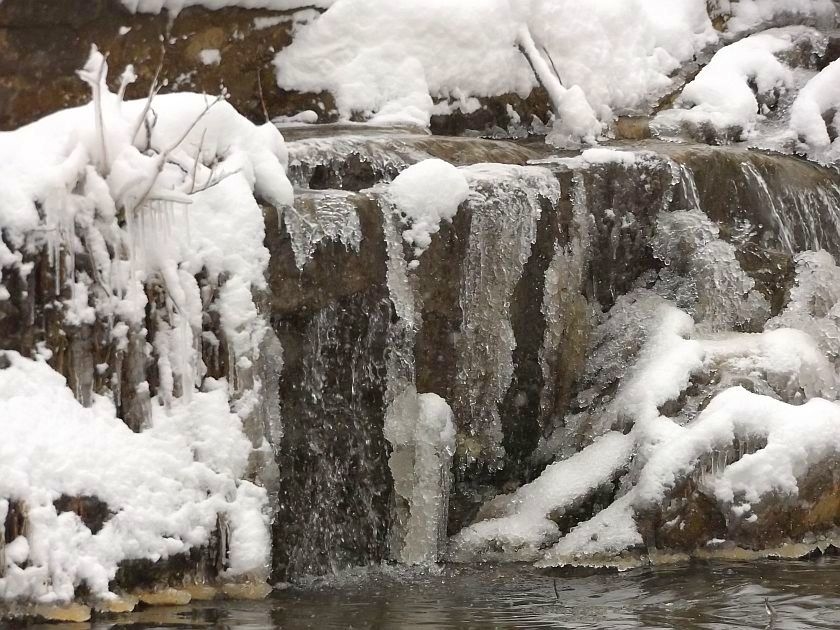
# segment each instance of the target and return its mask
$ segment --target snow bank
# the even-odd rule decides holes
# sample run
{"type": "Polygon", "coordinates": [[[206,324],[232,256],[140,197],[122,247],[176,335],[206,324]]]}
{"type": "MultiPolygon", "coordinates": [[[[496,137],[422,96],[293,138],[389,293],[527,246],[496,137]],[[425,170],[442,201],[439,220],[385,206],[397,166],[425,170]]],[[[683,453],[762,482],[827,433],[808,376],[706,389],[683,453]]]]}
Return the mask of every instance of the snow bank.
{"type": "MultiPolygon", "coordinates": [[[[15,131],[0,133],[0,227],[4,236],[0,265],[27,276],[32,264],[23,264],[20,249],[46,247],[56,275],[56,293],[67,284],[73,293],[64,305],[64,325],[76,326],[102,322],[105,342],[122,352],[133,328],[160,380],[141,434],[132,433],[120,420],[110,399],[94,395],[91,409],[77,404],[61,377],[45,365],[7,352],[13,366],[0,371],[0,409],[4,438],[0,451],[0,497],[26,501],[30,526],[28,566],[9,567],[0,583],[0,598],[29,598],[44,602],[71,599],[74,587],[85,582],[96,596],[106,594],[118,562],[133,558],[161,559],[207,543],[220,513],[231,526],[227,573],[264,578],[267,572],[268,532],[266,493],[243,479],[254,444],[242,431],[249,409],[232,399],[246,400],[262,386],[252,369],[266,327],[251,293],[264,286],[267,262],[262,211],[256,197],[280,207],[292,203],[292,187],[285,175],[286,151],[282,136],[272,125],[254,126],[221,98],[185,93],[154,97],[151,108],[143,101],[123,102],[123,88],[135,75],[127,69],[118,94],[108,91],[105,58],[94,48],[80,77],[90,84],[95,99],[87,106],[61,111],[15,131]],[[200,347],[207,310],[218,312],[229,355],[228,379],[207,379],[200,347]],[[73,513],[57,514],[53,502],[63,494],[96,496],[114,513],[100,533],[91,533],[73,513]],[[90,255],[95,278],[75,270],[74,256],[90,255]],[[159,304],[147,305],[146,287],[160,288],[159,304]]],[[[118,383],[114,395],[128,385],[149,393],[148,383],[118,383]]]]}
{"type": "MultiPolygon", "coordinates": [[[[403,239],[414,248],[414,258],[419,258],[431,243],[431,236],[439,231],[441,220],[452,221],[460,204],[466,200],[469,194],[469,186],[464,176],[456,167],[440,159],[428,159],[412,165],[400,173],[388,187],[388,195],[403,218],[404,223],[409,227],[403,232],[403,239]]],[[[415,260],[408,264],[413,268],[420,264],[415,260]]]]}
{"type": "Polygon", "coordinates": [[[341,117],[348,120],[355,112],[377,120],[405,120],[427,125],[431,115],[457,107],[469,112],[480,106],[474,97],[516,93],[524,98],[541,81],[552,98],[565,140],[590,139],[597,135],[601,121],[608,121],[614,112],[644,108],[651,98],[668,90],[672,82],[668,75],[684,61],[717,38],[701,0],[595,0],[583,12],[575,0],[532,0],[514,3],[507,0],[434,0],[420,4],[382,0],[337,0],[322,17],[300,31],[294,42],[274,58],[280,87],[305,91],[328,90],[334,94],[341,117]],[[442,99],[451,103],[436,106],[433,99],[442,99]]]}
{"type": "Polygon", "coordinates": [[[806,36],[815,39],[820,35],[807,27],[790,27],[781,29],[774,29],[751,36],[724,47],[714,57],[684,89],[676,102],[676,108],[657,115],[654,125],[660,132],[677,131],[682,124],[697,128],[708,127],[720,136],[744,141],[754,135],[756,125],[785,92],[794,86],[793,71],[778,59],[779,54],[791,49],[797,39],[806,36]]]}
{"type": "Polygon", "coordinates": [[[837,110],[840,105],[840,60],[835,60],[806,84],[799,93],[791,108],[790,121],[790,129],[798,141],[800,149],[814,159],[828,162],[840,159],[840,143],[837,138],[840,125],[837,110]]]}
{"type": "MultiPolygon", "coordinates": [[[[46,603],[71,600],[78,585],[87,584],[93,596],[106,596],[119,563],[127,559],[168,557],[208,543],[218,514],[229,515],[233,526],[232,539],[240,542],[246,522],[258,522],[266,531],[265,491],[245,481],[234,482],[244,473],[251,443],[242,435],[240,419],[229,408],[225,389],[196,392],[190,402],[178,401],[168,410],[154,406],[152,426],[141,433],[133,433],[116,415],[111,400],[97,396],[90,408],[81,407],[61,376],[43,362],[26,359],[13,352],[1,352],[10,366],[0,370],[0,412],[4,437],[0,445],[0,497],[25,502],[29,527],[21,554],[6,554],[5,574],[0,579],[0,599],[26,599],[46,603]],[[54,502],[62,496],[94,496],[107,504],[110,515],[99,532],[93,533],[74,512],[57,512],[54,502]]],[[[265,570],[270,550],[266,536],[250,535],[233,548],[232,572],[265,570]]]]}

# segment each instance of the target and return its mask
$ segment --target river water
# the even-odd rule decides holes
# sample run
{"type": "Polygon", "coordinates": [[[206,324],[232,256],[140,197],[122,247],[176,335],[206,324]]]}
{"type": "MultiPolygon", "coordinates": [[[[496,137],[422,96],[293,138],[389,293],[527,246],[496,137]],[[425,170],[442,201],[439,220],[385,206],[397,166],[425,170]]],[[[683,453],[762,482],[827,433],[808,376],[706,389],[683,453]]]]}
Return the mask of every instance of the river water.
{"type": "Polygon", "coordinates": [[[552,576],[523,565],[447,567],[432,575],[393,568],[346,573],[338,577],[276,591],[269,600],[257,602],[204,602],[185,607],[149,609],[118,618],[85,624],[39,626],[50,630],[186,628],[212,628],[238,630],[364,628],[389,630],[447,628],[659,629],[700,630],[743,628],[790,630],[818,628],[840,629],[840,558],[825,558],[815,561],[738,564],[693,564],[689,566],[639,570],[622,573],[575,573],[552,576]],[[774,616],[765,612],[765,597],[776,611],[774,616]]]}

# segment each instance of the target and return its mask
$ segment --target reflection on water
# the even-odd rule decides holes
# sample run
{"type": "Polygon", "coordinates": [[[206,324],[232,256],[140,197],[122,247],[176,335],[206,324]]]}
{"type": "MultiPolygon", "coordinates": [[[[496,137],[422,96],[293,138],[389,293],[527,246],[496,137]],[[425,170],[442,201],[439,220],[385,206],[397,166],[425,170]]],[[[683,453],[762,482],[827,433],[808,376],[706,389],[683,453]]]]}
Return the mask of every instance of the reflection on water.
{"type": "Polygon", "coordinates": [[[765,562],[748,565],[700,564],[675,568],[639,570],[621,574],[568,574],[555,577],[524,566],[447,567],[438,574],[419,574],[393,568],[342,576],[326,582],[316,582],[305,588],[291,587],[262,602],[207,602],[185,607],[152,609],[106,621],[84,624],[40,626],[49,630],[139,628],[213,628],[242,630],[328,628],[412,629],[451,628],[656,629],[703,630],[739,628],[794,630],[815,628],[840,629],[840,559],[831,558],[813,562],[765,562]],[[772,619],[765,610],[765,597],[778,612],[772,619]]]}

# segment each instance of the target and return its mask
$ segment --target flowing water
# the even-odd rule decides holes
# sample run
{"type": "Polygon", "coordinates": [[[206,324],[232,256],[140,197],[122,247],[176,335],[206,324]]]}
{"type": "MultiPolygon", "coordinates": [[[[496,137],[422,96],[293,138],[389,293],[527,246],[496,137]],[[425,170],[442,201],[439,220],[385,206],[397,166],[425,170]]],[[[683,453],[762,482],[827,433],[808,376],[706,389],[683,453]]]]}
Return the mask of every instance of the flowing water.
{"type": "Polygon", "coordinates": [[[51,630],[187,628],[215,628],[235,630],[364,628],[373,629],[465,628],[642,629],[717,630],[740,628],[791,630],[840,628],[840,558],[824,558],[818,561],[784,562],[768,561],[750,564],[704,564],[616,573],[545,574],[523,565],[446,566],[439,574],[419,574],[397,568],[345,573],[339,577],[302,587],[290,587],[261,602],[205,602],[182,607],[148,609],[123,617],[83,624],[43,626],[51,630]],[[776,612],[771,616],[765,611],[765,597],[776,612]]]}

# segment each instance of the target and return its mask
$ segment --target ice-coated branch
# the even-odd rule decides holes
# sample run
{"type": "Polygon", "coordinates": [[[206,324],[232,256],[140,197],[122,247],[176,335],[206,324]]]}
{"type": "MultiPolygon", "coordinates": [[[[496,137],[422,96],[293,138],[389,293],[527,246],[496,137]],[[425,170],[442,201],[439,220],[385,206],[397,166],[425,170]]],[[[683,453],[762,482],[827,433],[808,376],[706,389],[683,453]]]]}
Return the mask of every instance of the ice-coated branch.
{"type": "Polygon", "coordinates": [[[522,25],[518,32],[517,43],[541,85],[546,89],[552,104],[552,109],[559,122],[552,133],[554,140],[566,144],[576,144],[581,140],[593,144],[602,131],[602,126],[585,95],[578,85],[567,89],[562,85],[557,72],[552,70],[538,49],[527,25],[522,25]]]}
{"type": "Polygon", "coordinates": [[[128,85],[135,82],[137,78],[133,65],[129,63],[125,68],[120,77],[120,85],[118,91],[118,102],[122,103],[124,99],[126,89],[128,85]]]}
{"type": "Polygon", "coordinates": [[[154,159],[154,174],[150,179],[143,193],[133,205],[131,211],[136,211],[147,199],[151,193],[164,166],[170,154],[180,146],[198,124],[210,110],[215,105],[226,98],[226,92],[223,90],[221,94],[211,101],[206,104],[205,107],[187,127],[180,137],[168,148],[160,152],[154,159]]]}
{"type": "Polygon", "coordinates": [[[103,175],[107,176],[109,168],[107,145],[105,134],[102,104],[102,95],[103,87],[107,73],[107,64],[105,56],[99,52],[97,45],[92,44],[88,59],[84,67],[76,72],[78,76],[91,87],[95,116],[95,130],[100,146],[101,155],[100,170],[103,175]]]}

